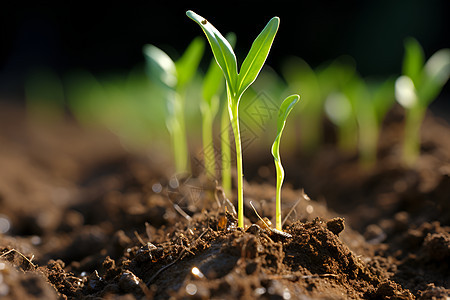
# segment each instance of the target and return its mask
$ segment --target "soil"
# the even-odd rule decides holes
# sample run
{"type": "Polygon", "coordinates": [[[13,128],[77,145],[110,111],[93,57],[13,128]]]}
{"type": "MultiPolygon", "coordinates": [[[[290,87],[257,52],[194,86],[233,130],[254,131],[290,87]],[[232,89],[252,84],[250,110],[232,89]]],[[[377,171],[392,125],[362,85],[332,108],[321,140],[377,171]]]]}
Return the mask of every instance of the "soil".
{"type": "Polygon", "coordinates": [[[272,230],[260,221],[250,205],[251,200],[260,215],[272,219],[274,212],[274,176],[272,163],[266,154],[255,149],[245,164],[246,176],[245,197],[246,230],[238,228],[232,207],[218,186],[201,176],[170,176],[156,153],[130,153],[125,151],[115,136],[101,130],[85,130],[70,120],[57,124],[40,124],[30,121],[22,108],[2,104],[0,115],[0,299],[309,299],[450,299],[450,128],[445,122],[428,114],[422,128],[422,154],[414,168],[403,167],[399,159],[403,117],[397,108],[391,112],[383,128],[377,164],[370,170],[361,168],[356,156],[337,152],[329,136],[323,148],[312,156],[302,155],[300,151],[282,156],[287,176],[283,191],[283,216],[287,216],[283,234],[272,230]]]}

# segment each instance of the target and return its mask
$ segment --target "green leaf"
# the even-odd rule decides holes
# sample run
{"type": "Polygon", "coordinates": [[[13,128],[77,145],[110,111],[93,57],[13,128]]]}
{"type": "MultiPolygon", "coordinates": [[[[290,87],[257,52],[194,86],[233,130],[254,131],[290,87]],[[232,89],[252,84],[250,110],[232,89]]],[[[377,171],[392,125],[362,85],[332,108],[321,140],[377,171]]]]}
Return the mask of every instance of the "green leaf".
{"type": "Polygon", "coordinates": [[[190,10],[186,12],[187,16],[197,23],[201,27],[205,34],[211,47],[214,56],[223,73],[228,84],[230,90],[234,95],[236,91],[235,90],[238,75],[237,72],[237,64],[236,57],[232,48],[230,44],[215,27],[204,18],[190,10]]]}
{"type": "Polygon", "coordinates": [[[411,78],[416,85],[419,81],[423,67],[425,58],[424,59],[424,54],[423,50],[421,46],[416,39],[412,38],[407,38],[405,41],[405,55],[403,63],[403,74],[411,78]]]}
{"type": "Polygon", "coordinates": [[[174,89],[177,84],[177,72],[175,64],[172,60],[165,52],[153,45],[144,45],[143,51],[147,64],[147,71],[150,77],[156,79],[158,83],[159,83],[169,88],[174,89]]]}
{"type": "Polygon", "coordinates": [[[202,95],[204,100],[210,105],[212,99],[214,95],[218,94],[223,87],[223,83],[224,79],[222,72],[220,68],[217,64],[215,60],[212,60],[207,71],[204,78],[203,83],[202,95]]]}
{"type": "MultiPolygon", "coordinates": [[[[213,58],[206,73],[203,83],[202,95],[204,100],[211,106],[211,100],[214,95],[220,94],[224,86],[223,82],[224,78],[222,72],[215,59],[213,58]]],[[[226,37],[232,46],[235,44],[236,37],[233,33],[229,33],[226,37]]]]}
{"type": "Polygon", "coordinates": [[[441,49],[431,56],[428,60],[425,65],[422,79],[421,83],[420,88],[418,87],[419,100],[423,106],[428,106],[438,95],[448,80],[450,76],[450,49],[441,49]]]}
{"type": "Polygon", "coordinates": [[[247,88],[255,81],[265,62],[278,29],[280,20],[278,17],[273,17],[268,23],[261,33],[258,36],[253,43],[249,52],[243,63],[238,76],[238,83],[237,94],[242,95],[247,88]]]}
{"type": "Polygon", "coordinates": [[[203,55],[204,49],[204,42],[201,37],[197,37],[191,42],[180,59],[176,61],[175,65],[177,70],[178,80],[177,88],[183,89],[186,84],[191,80],[196,73],[201,59],[203,55]]]}
{"type": "Polygon", "coordinates": [[[381,124],[384,117],[389,110],[395,102],[395,97],[394,93],[395,89],[394,84],[395,86],[395,81],[393,78],[389,78],[389,79],[381,83],[379,83],[373,87],[373,97],[372,101],[375,108],[378,123],[381,124]]]}
{"type": "Polygon", "coordinates": [[[272,146],[272,154],[277,162],[280,161],[279,152],[279,145],[282,133],[284,129],[286,121],[287,118],[290,113],[295,105],[299,102],[301,96],[297,95],[291,95],[284,100],[280,107],[278,115],[277,124],[277,135],[274,142],[272,146]]]}

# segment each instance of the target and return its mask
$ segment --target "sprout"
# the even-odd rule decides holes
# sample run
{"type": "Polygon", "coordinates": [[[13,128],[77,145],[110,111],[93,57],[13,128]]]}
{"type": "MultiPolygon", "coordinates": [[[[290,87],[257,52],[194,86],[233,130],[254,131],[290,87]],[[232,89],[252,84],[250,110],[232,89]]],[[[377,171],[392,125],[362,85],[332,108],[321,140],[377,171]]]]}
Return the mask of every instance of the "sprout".
{"type": "Polygon", "coordinates": [[[230,44],[214,26],[204,18],[190,10],[185,13],[201,27],[208,40],[215,58],[224,75],[226,81],[228,105],[228,111],[234,135],[236,148],[238,185],[238,226],[244,228],[243,178],[242,149],[240,136],[238,108],[240,99],[246,90],[256,79],[265,62],[278,29],[279,25],[279,18],[275,17],[270,20],[266,26],[253,43],[250,50],[242,64],[238,74],[236,57],[230,44]]]}
{"type": "Polygon", "coordinates": [[[301,146],[307,154],[314,153],[317,149],[322,141],[322,107],[321,90],[317,76],[313,69],[302,59],[297,57],[291,57],[283,67],[283,74],[291,90],[301,90],[303,99],[298,111],[301,116],[298,121],[301,129],[308,128],[308,130],[301,130],[301,146]]]}
{"type": "Polygon", "coordinates": [[[204,42],[198,37],[193,40],[179,60],[175,62],[163,51],[152,45],[145,45],[143,51],[146,59],[149,76],[157,81],[164,89],[166,93],[168,117],[167,116],[166,125],[171,135],[174,154],[176,171],[178,172],[184,172],[189,170],[189,157],[184,117],[185,105],[185,96],[186,88],[195,75],[204,50],[204,42]]]}
{"type": "Polygon", "coordinates": [[[406,109],[405,130],[403,149],[403,160],[406,165],[412,165],[417,159],[420,153],[420,127],[426,112],[428,106],[438,95],[450,76],[450,49],[442,49],[433,54],[424,65],[425,60],[423,50],[419,43],[414,38],[408,38],[405,42],[405,55],[403,63],[403,74],[395,81],[395,95],[397,102],[406,109]]]}
{"type": "Polygon", "coordinates": [[[281,187],[283,183],[284,179],[284,170],[282,166],[279,151],[281,136],[286,123],[286,119],[293,108],[299,101],[300,97],[299,95],[291,95],[284,100],[280,107],[278,115],[277,126],[277,135],[272,146],[271,151],[274,158],[277,176],[276,191],[276,229],[282,231],[281,212],[281,187]]]}
{"type": "MultiPolygon", "coordinates": [[[[323,117],[327,99],[333,93],[334,97],[351,78],[355,71],[354,61],[344,56],[337,59],[329,63],[325,64],[314,70],[303,60],[297,57],[290,58],[284,66],[283,70],[283,74],[289,86],[293,91],[302,90],[302,101],[298,109],[300,117],[298,122],[300,122],[300,127],[309,129],[301,131],[301,146],[307,154],[314,154],[319,147],[323,137],[323,117]]],[[[353,124],[347,123],[347,134],[353,124]]]]}
{"type": "MultiPolygon", "coordinates": [[[[376,161],[377,147],[381,125],[385,115],[394,102],[394,84],[393,80],[387,80],[383,82],[379,82],[371,81],[367,82],[358,76],[356,74],[347,85],[343,88],[344,97],[349,100],[352,110],[351,118],[355,119],[358,126],[357,137],[360,163],[365,167],[372,167],[376,161]]],[[[341,123],[345,126],[349,120],[341,123]]]]}
{"type": "MultiPolygon", "coordinates": [[[[203,83],[203,88],[202,92],[203,100],[200,104],[200,107],[202,115],[202,134],[203,144],[204,162],[206,174],[211,178],[214,179],[216,175],[215,164],[215,150],[213,138],[213,122],[219,108],[220,100],[220,96],[223,90],[224,84],[224,78],[221,70],[214,58],[213,58],[205,75],[203,83]]],[[[230,158],[229,136],[227,135],[222,144],[222,186],[227,195],[231,189],[231,173],[229,156],[230,158]],[[225,155],[228,153],[227,159],[225,161],[225,155]]],[[[222,131],[226,131],[228,133],[229,125],[229,121],[227,113],[226,102],[224,102],[222,119],[226,122],[222,122],[222,131]]],[[[231,33],[227,35],[227,39],[233,46],[235,42],[235,35],[231,33]]]]}

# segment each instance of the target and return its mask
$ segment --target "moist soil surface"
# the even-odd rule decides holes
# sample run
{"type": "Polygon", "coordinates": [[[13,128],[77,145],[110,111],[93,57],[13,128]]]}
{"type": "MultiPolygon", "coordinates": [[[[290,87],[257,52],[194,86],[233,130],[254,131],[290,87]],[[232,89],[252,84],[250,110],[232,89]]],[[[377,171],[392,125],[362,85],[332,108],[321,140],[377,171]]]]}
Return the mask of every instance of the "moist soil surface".
{"type": "Polygon", "coordinates": [[[362,168],[356,155],[342,154],[333,145],[332,138],[326,137],[324,146],[312,156],[302,155],[300,151],[284,154],[283,159],[287,176],[283,191],[284,232],[274,231],[257,217],[250,203],[254,205],[260,216],[274,218],[275,177],[272,162],[264,149],[252,149],[245,162],[245,201],[246,229],[238,228],[232,204],[235,200],[226,198],[221,187],[201,176],[172,175],[158,153],[132,153],[125,151],[115,136],[105,131],[83,129],[68,118],[59,124],[32,123],[21,108],[3,105],[0,116],[0,299],[318,299],[448,299],[450,295],[450,132],[448,124],[428,114],[423,125],[421,155],[414,167],[404,168],[400,160],[403,120],[401,110],[394,109],[385,122],[380,140],[377,163],[370,169],[362,168]]]}

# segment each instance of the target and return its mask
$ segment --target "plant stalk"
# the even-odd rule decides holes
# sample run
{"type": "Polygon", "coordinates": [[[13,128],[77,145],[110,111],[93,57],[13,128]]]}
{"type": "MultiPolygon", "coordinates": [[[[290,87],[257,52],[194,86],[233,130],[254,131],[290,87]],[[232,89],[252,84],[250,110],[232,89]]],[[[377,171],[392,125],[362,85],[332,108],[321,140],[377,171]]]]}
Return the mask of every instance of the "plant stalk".
{"type": "Polygon", "coordinates": [[[425,116],[426,108],[418,106],[411,108],[407,110],[405,120],[405,128],[403,150],[403,158],[404,162],[407,166],[411,166],[415,163],[418,158],[420,154],[420,131],[421,125],[425,116]]]}
{"type": "Polygon", "coordinates": [[[175,159],[176,171],[178,173],[189,171],[188,161],[189,161],[188,157],[189,155],[187,143],[186,132],[185,128],[184,107],[184,101],[183,97],[178,94],[180,93],[175,93],[174,114],[175,121],[172,123],[173,127],[173,142],[175,159]]]}
{"type": "Polygon", "coordinates": [[[230,120],[228,115],[227,106],[225,102],[221,118],[221,134],[222,132],[221,141],[221,158],[222,186],[224,190],[226,196],[228,196],[228,198],[231,193],[232,183],[231,177],[232,179],[231,172],[231,159],[230,138],[230,134],[229,130],[230,120]]]}
{"type": "Polygon", "coordinates": [[[284,171],[281,165],[281,162],[277,161],[276,164],[277,177],[276,190],[276,229],[282,231],[281,210],[281,187],[283,183],[284,179],[284,171]]]}
{"type": "MultiPolygon", "coordinates": [[[[239,122],[238,109],[238,104],[229,109],[229,113],[235,140],[236,152],[237,177],[238,206],[238,227],[244,228],[244,208],[243,187],[243,171],[242,152],[242,148],[240,134],[239,122]]],[[[239,103],[237,101],[231,103],[239,103]]]]}
{"type": "Polygon", "coordinates": [[[205,170],[208,178],[212,179],[216,178],[215,163],[215,151],[214,144],[212,136],[213,136],[213,117],[210,109],[206,108],[203,113],[202,134],[204,156],[204,160],[205,170]]]}

